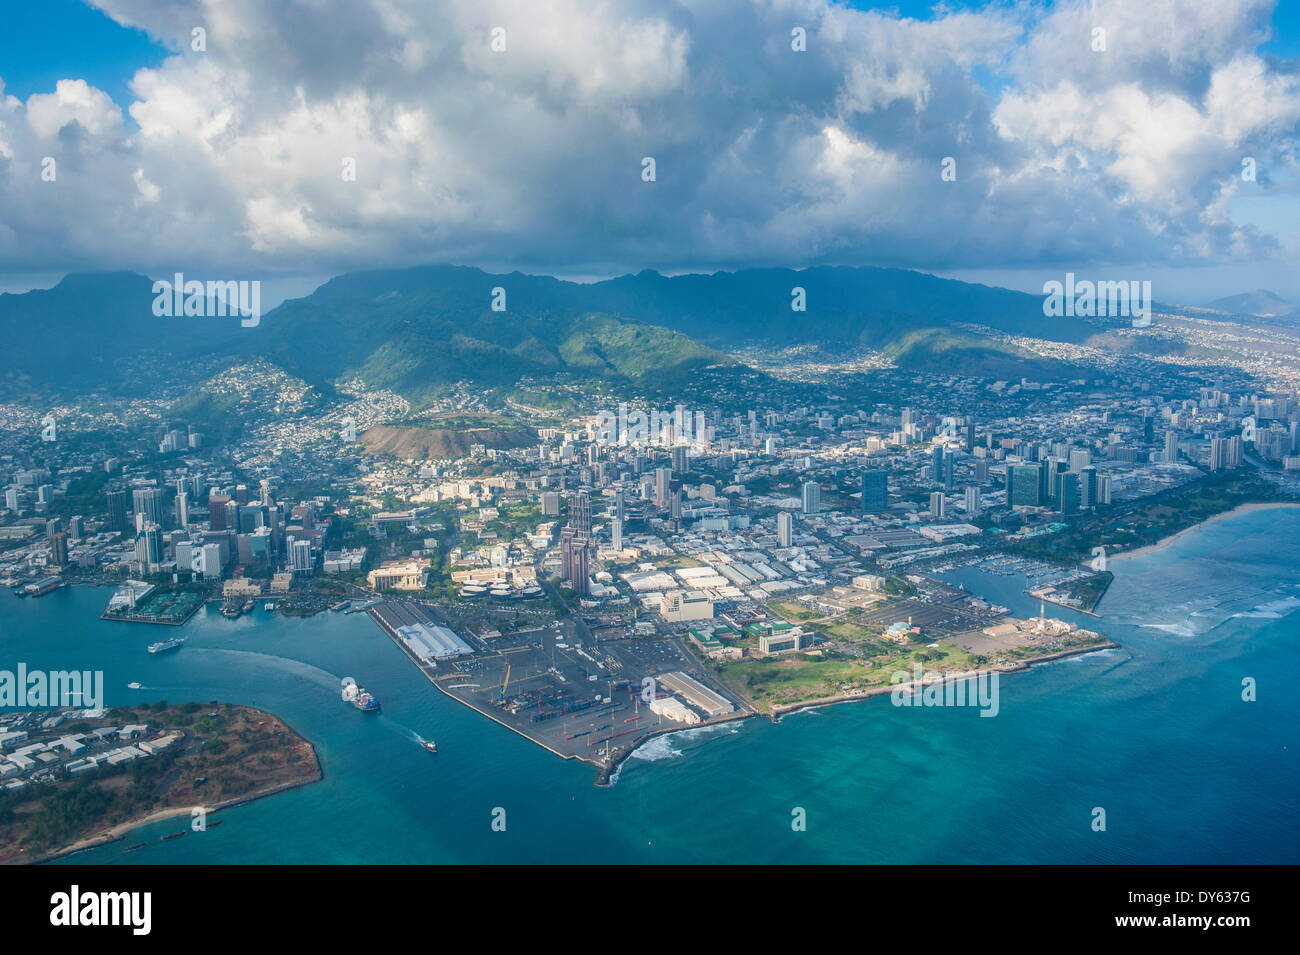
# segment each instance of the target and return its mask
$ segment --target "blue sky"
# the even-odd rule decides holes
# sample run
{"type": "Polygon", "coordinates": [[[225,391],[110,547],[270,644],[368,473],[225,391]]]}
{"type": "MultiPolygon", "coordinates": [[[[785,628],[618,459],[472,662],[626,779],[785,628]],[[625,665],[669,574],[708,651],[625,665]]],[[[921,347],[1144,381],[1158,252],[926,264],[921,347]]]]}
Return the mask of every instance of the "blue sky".
{"type": "Polygon", "coordinates": [[[6,93],[25,99],[33,94],[49,92],[59,79],[78,77],[108,93],[119,104],[130,103],[129,81],[138,69],[159,66],[167,52],[152,41],[144,31],[120,25],[101,12],[78,0],[0,0],[0,20],[6,27],[0,34],[0,77],[4,78],[6,93]]]}
{"type": "Polygon", "coordinates": [[[13,288],[83,268],[256,272],[298,287],[346,269],[434,260],[587,277],[647,267],[675,271],[767,265],[866,264],[901,266],[1029,289],[1064,271],[1151,275],[1176,299],[1192,301],[1264,286],[1300,302],[1300,191],[1293,101],[1300,104],[1300,0],[1146,0],[1129,5],[1128,36],[1150,32],[1152,48],[1096,65],[1054,60],[1080,3],[826,2],[804,61],[781,56],[790,2],[618,0],[592,16],[575,0],[557,0],[536,24],[537,3],[504,0],[521,58],[481,58],[476,47],[487,26],[470,0],[323,0],[325,15],[303,18],[299,2],[229,6],[222,25],[239,43],[214,42],[204,55],[166,49],[157,38],[181,35],[204,16],[204,0],[0,0],[0,77],[12,102],[0,104],[0,287],[13,288]],[[1243,57],[1259,59],[1263,76],[1235,88],[1241,109],[1205,98],[1208,77],[1230,78],[1243,57]],[[652,202],[617,171],[657,151],[664,172],[652,202]],[[351,190],[331,186],[317,163],[356,152],[366,173],[351,190]],[[1262,181],[1217,194],[1242,154],[1259,155],[1262,181]],[[611,36],[624,45],[593,65],[572,54],[575,43],[608,45],[611,36]],[[922,30],[852,20],[854,9],[919,20],[922,30]],[[960,155],[959,184],[941,187],[932,171],[948,152],[960,155]],[[30,189],[43,157],[62,162],[57,188],[30,189]],[[1199,22],[1179,48],[1160,51],[1161,36],[1199,22]],[[1167,29],[1152,30],[1140,13],[1175,8],[1167,29]],[[388,22],[378,10],[410,8],[414,25],[388,22]],[[945,26],[954,10],[978,17],[979,28],[945,26]],[[1246,38],[1267,22],[1274,36],[1261,46],[1246,38]],[[133,95],[129,83],[144,68],[158,71],[133,95]],[[1185,113],[1198,128],[1161,124],[1185,113]],[[86,83],[53,95],[60,79],[86,83]],[[1271,90],[1258,104],[1249,99],[1266,82],[1271,90]]]}

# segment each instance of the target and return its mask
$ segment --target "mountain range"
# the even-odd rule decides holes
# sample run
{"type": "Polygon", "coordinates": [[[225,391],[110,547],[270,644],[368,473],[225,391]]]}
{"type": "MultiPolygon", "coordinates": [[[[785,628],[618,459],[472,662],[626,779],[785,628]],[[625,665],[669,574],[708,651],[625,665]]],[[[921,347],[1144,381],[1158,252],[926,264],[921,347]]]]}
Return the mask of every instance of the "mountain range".
{"type": "Polygon", "coordinates": [[[547,378],[559,373],[622,382],[649,393],[672,388],[703,368],[740,367],[727,352],[748,344],[779,348],[812,344],[828,352],[872,347],[904,368],[996,378],[1059,378],[1079,376],[1079,368],[1032,354],[981,330],[1060,342],[1106,344],[1107,329],[1075,319],[1044,316],[1041,297],[898,269],[864,268],[765,269],[668,277],[649,270],[588,285],[516,272],[503,275],[455,265],[348,273],[331,279],[308,296],[283,302],[249,329],[234,318],[158,318],[152,312],[152,280],[133,273],[71,274],[52,289],[0,296],[0,394],[105,392],[142,393],[166,364],[201,359],[216,370],[259,357],[318,387],[358,377],[372,388],[389,388],[421,407],[457,381],[484,387],[508,387],[524,376],[547,378]]]}

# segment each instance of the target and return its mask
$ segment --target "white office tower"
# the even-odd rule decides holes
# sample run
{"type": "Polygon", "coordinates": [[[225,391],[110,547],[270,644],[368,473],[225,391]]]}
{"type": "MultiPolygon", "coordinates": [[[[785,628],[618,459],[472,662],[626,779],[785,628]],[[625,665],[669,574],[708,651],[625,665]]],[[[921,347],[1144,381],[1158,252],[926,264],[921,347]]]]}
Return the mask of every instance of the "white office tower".
{"type": "Polygon", "coordinates": [[[221,549],[218,544],[203,544],[199,556],[199,569],[203,577],[210,579],[220,578],[222,571],[221,549]]]}
{"type": "Polygon", "coordinates": [[[980,513],[980,499],[979,488],[973,484],[965,488],[964,510],[971,515],[980,513]]]}
{"type": "Polygon", "coordinates": [[[611,525],[612,549],[620,552],[623,548],[623,520],[619,518],[615,518],[611,525]]]}
{"type": "Polygon", "coordinates": [[[941,492],[933,492],[930,496],[930,516],[935,519],[944,519],[946,512],[945,495],[941,492]]]}
{"type": "Polygon", "coordinates": [[[793,515],[787,511],[780,511],[777,516],[777,534],[780,547],[785,548],[792,546],[793,530],[793,515]]]}
{"type": "Polygon", "coordinates": [[[657,507],[666,507],[669,502],[669,491],[672,472],[671,468],[661,468],[655,468],[654,477],[654,501],[657,507]]]}
{"type": "Polygon", "coordinates": [[[1166,432],[1165,437],[1164,462],[1169,463],[1176,462],[1178,455],[1178,436],[1177,432],[1171,429],[1166,432]]]}
{"type": "Polygon", "coordinates": [[[816,482],[804,482],[802,489],[802,510],[804,514],[817,514],[820,510],[820,485],[816,482]]]}
{"type": "Polygon", "coordinates": [[[291,567],[294,572],[310,572],[312,568],[311,545],[311,540],[303,540],[293,539],[291,546],[291,567]]]}
{"type": "Polygon", "coordinates": [[[1085,449],[1072,449],[1069,453],[1069,469],[1072,471],[1079,471],[1091,465],[1091,454],[1089,450],[1085,449]]]}

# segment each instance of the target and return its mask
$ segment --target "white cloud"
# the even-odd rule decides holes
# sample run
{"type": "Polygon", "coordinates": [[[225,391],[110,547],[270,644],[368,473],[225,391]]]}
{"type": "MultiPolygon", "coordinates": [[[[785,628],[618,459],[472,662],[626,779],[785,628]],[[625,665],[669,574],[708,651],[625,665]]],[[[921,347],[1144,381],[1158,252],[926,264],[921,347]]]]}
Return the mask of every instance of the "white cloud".
{"type": "Polygon", "coordinates": [[[95,0],[116,21],[144,29],[176,54],[135,76],[129,123],[107,95],[74,78],[26,101],[0,97],[0,273],[88,267],[310,272],[437,260],[595,273],[623,269],[866,262],[938,269],[1104,262],[1192,263],[1267,254],[1271,238],[1231,220],[1231,201],[1294,170],[1300,91],[1296,64],[1261,58],[1271,0],[1096,0],[1037,7],[1001,5],[919,21],[854,10],[822,0],[295,0],[95,0]],[[1246,186],[1238,177],[1242,155],[1257,157],[1261,182],[1246,186]],[[59,159],[58,182],[42,183],[39,164],[46,154],[59,159]],[[658,182],[641,182],[641,157],[656,158],[658,182]],[[957,159],[958,182],[939,180],[944,156],[957,159]],[[207,52],[190,50],[191,30],[206,29],[207,52]],[[790,49],[795,26],[807,30],[807,53],[790,49]],[[1107,52],[1091,51],[1091,30],[1106,29],[1107,52]],[[506,52],[490,47],[496,27],[505,29],[506,52]],[[355,159],[356,181],[341,177],[343,159],[355,159]]]}

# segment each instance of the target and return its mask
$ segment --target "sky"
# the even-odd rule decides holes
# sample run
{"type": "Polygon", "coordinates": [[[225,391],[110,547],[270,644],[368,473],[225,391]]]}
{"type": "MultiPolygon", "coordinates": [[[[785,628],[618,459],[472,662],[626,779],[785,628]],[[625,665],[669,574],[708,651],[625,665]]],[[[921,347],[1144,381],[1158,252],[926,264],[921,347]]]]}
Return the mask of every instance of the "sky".
{"type": "Polygon", "coordinates": [[[347,270],[443,262],[588,279],[651,267],[667,273],[773,266],[872,265],[908,268],[1033,291],[1068,271],[1093,279],[1151,279],[1157,300],[1195,303],[1261,287],[1300,302],[1300,0],[1080,0],[877,4],[819,0],[71,0],[0,0],[0,291],[47,286],[69,271],[130,269],[154,276],[264,280],[273,301],[347,270]]]}

